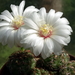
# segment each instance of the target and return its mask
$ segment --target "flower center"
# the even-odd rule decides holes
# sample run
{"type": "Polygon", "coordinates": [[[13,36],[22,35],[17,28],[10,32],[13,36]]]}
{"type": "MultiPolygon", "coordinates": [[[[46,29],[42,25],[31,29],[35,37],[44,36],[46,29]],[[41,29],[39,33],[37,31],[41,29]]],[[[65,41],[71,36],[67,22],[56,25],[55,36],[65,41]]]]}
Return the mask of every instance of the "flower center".
{"type": "Polygon", "coordinates": [[[18,29],[20,28],[18,27],[20,27],[24,24],[23,20],[23,16],[19,16],[15,17],[12,23],[12,25],[15,30],[18,29]]]}
{"type": "Polygon", "coordinates": [[[41,26],[39,31],[39,35],[42,37],[47,38],[51,36],[52,35],[53,27],[48,24],[45,24],[41,26]]]}

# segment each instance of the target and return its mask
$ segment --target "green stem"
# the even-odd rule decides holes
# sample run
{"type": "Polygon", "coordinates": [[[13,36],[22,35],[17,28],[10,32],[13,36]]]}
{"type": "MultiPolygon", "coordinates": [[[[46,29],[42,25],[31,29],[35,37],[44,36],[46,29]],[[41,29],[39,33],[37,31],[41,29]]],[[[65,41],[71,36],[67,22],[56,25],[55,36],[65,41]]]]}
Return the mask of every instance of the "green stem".
{"type": "Polygon", "coordinates": [[[22,46],[21,49],[23,52],[25,50],[22,46]]]}

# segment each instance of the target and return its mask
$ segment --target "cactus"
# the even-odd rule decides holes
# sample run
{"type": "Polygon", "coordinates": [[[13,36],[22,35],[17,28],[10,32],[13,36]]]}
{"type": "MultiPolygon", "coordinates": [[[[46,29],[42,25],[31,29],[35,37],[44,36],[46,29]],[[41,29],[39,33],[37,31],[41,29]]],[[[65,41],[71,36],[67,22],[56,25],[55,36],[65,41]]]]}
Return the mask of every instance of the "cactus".
{"type": "Polygon", "coordinates": [[[37,62],[37,67],[41,67],[40,66],[49,70],[55,70],[55,71],[60,69],[64,64],[68,62],[70,58],[69,59],[69,55],[65,52],[62,52],[62,54],[58,56],[53,54],[49,57],[43,60],[41,57],[37,62]]]}
{"type": "Polygon", "coordinates": [[[32,73],[31,75],[51,75],[48,71],[42,68],[35,68],[32,73]]]}
{"type": "Polygon", "coordinates": [[[60,74],[63,75],[75,75],[75,61],[70,61],[65,65],[67,66],[64,65],[60,70],[60,74]]]}
{"type": "Polygon", "coordinates": [[[41,73],[39,69],[37,68],[33,69],[33,71],[31,73],[31,75],[41,75],[41,73]]]}
{"type": "Polygon", "coordinates": [[[14,53],[9,57],[9,61],[7,62],[7,66],[12,74],[15,75],[23,75],[28,74],[31,69],[35,67],[35,63],[36,63],[35,59],[32,57],[34,57],[33,54],[27,52],[21,51],[17,51],[19,52],[14,53]]]}
{"type": "Polygon", "coordinates": [[[53,54],[49,57],[45,59],[43,59],[40,57],[35,57],[31,52],[23,51],[19,51],[15,53],[14,53],[10,56],[9,57],[8,61],[6,65],[7,67],[10,71],[11,75],[75,75],[75,61],[70,61],[70,59],[68,53],[67,54],[64,50],[61,55],[58,56],[53,54]]]}

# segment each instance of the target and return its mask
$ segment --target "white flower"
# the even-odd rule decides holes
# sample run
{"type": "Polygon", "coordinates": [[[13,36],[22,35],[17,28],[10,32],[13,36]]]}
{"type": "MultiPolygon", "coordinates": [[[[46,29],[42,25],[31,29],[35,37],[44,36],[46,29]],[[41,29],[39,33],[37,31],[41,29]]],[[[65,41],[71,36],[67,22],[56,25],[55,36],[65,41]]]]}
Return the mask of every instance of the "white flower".
{"type": "Polygon", "coordinates": [[[31,6],[27,7],[24,11],[25,1],[22,1],[19,6],[18,6],[11,4],[11,7],[10,5],[12,12],[11,13],[7,10],[3,11],[0,16],[0,19],[3,21],[0,21],[0,42],[4,45],[8,44],[11,48],[12,47],[15,45],[20,46],[21,44],[20,45],[21,36],[23,32],[23,26],[25,25],[24,18],[28,18],[32,12],[36,11],[37,13],[38,9],[37,9],[33,6],[31,6]]]}
{"type": "Polygon", "coordinates": [[[38,13],[36,12],[33,13],[31,17],[31,20],[30,18],[25,20],[26,26],[25,24],[25,28],[27,28],[27,30],[25,32],[23,37],[25,38],[20,42],[23,44],[25,44],[24,47],[31,47],[31,51],[33,52],[35,56],[38,56],[40,53],[41,55],[44,59],[50,56],[50,54],[55,53],[53,54],[57,54],[59,55],[61,53],[63,46],[68,44],[70,41],[70,36],[68,35],[71,35],[72,30],[70,26],[68,25],[69,23],[67,19],[65,18],[61,18],[61,17],[63,13],[61,12],[56,12],[55,14],[55,10],[51,9],[48,14],[47,12],[46,14],[46,12],[45,8],[41,8],[38,13]]]}

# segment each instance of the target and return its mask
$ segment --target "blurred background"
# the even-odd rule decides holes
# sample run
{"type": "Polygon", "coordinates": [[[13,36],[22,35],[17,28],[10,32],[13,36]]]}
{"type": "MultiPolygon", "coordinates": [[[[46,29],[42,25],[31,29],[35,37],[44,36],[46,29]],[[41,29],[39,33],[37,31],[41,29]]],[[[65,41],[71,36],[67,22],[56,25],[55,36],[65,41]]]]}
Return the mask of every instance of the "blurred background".
{"type": "MultiPolygon", "coordinates": [[[[64,48],[66,51],[74,56],[75,56],[75,39],[74,39],[75,37],[74,33],[75,35],[75,4],[74,0],[25,0],[26,2],[25,8],[28,6],[34,5],[35,7],[39,9],[39,8],[44,7],[47,9],[47,13],[50,9],[55,9],[57,11],[62,11],[64,13],[63,16],[64,17],[65,17],[69,20],[70,24],[71,28],[72,26],[73,32],[71,36],[71,42],[67,45],[69,46],[64,47],[64,48]]],[[[0,44],[0,68],[4,65],[7,60],[9,56],[10,55],[12,55],[10,54],[16,51],[20,50],[20,49],[16,47],[10,48],[7,46],[2,46],[2,44],[0,44]]],[[[4,11],[5,10],[9,10],[11,13],[10,5],[12,4],[19,5],[22,0],[0,0],[0,13],[4,11]]]]}

